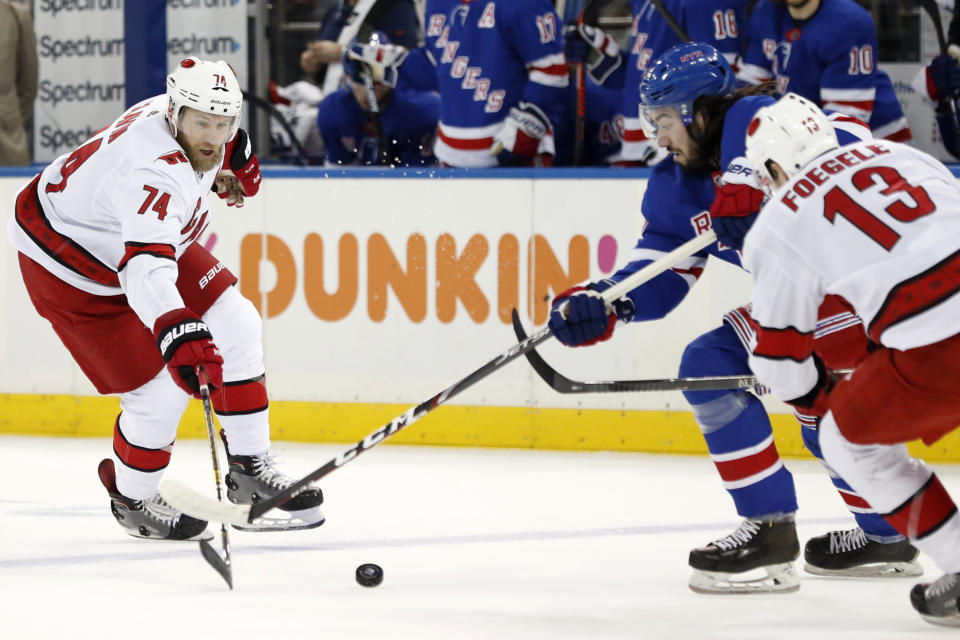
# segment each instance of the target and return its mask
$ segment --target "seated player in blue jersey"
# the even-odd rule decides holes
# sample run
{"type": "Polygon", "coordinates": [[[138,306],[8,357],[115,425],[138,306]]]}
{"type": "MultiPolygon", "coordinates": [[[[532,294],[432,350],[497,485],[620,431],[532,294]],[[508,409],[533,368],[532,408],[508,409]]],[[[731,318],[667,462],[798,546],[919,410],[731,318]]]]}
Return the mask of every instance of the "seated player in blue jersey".
{"type": "Polygon", "coordinates": [[[551,166],[555,152],[555,128],[564,109],[564,101],[569,81],[559,22],[550,0],[512,0],[508,2],[463,2],[459,0],[427,0],[425,10],[425,43],[396,64],[399,68],[400,86],[437,91],[440,96],[440,115],[434,151],[441,164],[459,167],[528,166],[551,166]]]}
{"type": "MultiPolygon", "coordinates": [[[[606,88],[620,91],[621,143],[619,153],[611,159],[614,164],[628,166],[651,165],[663,157],[661,149],[645,135],[637,110],[638,97],[636,91],[644,72],[650,63],[670,48],[684,41],[654,4],[647,0],[630,0],[633,20],[632,45],[629,51],[621,51],[612,37],[595,27],[587,25],[568,25],[564,30],[567,58],[570,63],[582,62],[590,76],[606,88]]],[[[693,41],[707,43],[716,48],[732,65],[739,55],[746,29],[747,0],[664,0],[662,6],[693,41]]]]}
{"type": "Polygon", "coordinates": [[[577,139],[576,118],[577,88],[572,84],[568,87],[567,106],[555,128],[556,147],[555,166],[605,166],[616,164],[619,156],[622,125],[623,120],[619,113],[622,96],[621,91],[611,90],[598,84],[589,75],[586,79],[585,104],[583,127],[583,139],[579,158],[575,158],[575,151],[578,143],[577,139]]]}
{"type": "Polygon", "coordinates": [[[380,0],[371,7],[357,7],[357,0],[335,0],[329,3],[322,17],[320,28],[315,40],[310,41],[300,55],[300,65],[305,74],[313,79],[319,86],[324,87],[328,65],[340,61],[342,49],[338,41],[342,31],[357,20],[362,20],[364,28],[375,30],[386,34],[390,41],[408,49],[416,47],[422,33],[414,0],[380,0]]]}
{"type": "MultiPolygon", "coordinates": [[[[960,101],[960,45],[951,43],[947,52],[936,56],[927,66],[922,69],[913,83],[913,88],[935,104],[935,117],[944,146],[953,157],[960,158],[960,134],[958,101],[960,101]]],[[[955,18],[951,23],[951,34],[960,30],[960,20],[955,18]]],[[[959,32],[954,37],[960,38],[959,32]]]]}
{"type": "Polygon", "coordinates": [[[437,164],[432,149],[439,114],[439,97],[432,92],[396,89],[396,75],[389,62],[406,54],[405,50],[390,44],[381,32],[373,32],[368,43],[353,42],[344,50],[343,63],[347,84],[326,97],[319,105],[318,127],[324,142],[325,164],[329,166],[370,165],[403,166],[425,166],[437,164]]]}
{"type": "Polygon", "coordinates": [[[781,92],[794,92],[829,110],[853,116],[869,124],[875,137],[906,143],[913,137],[888,76],[878,68],[878,41],[872,15],[854,0],[759,0],[750,16],[747,34],[747,47],[743,57],[740,75],[745,80],[757,82],[773,79],[781,92]]]}
{"type": "MultiPolygon", "coordinates": [[[[607,280],[589,283],[558,295],[548,323],[559,340],[568,346],[584,346],[609,338],[618,320],[626,323],[662,318],[677,306],[698,279],[710,256],[740,266],[737,246],[717,242],[607,306],[597,294],[711,227],[711,211],[739,214],[728,217],[733,226],[759,210],[763,195],[751,183],[753,172],[743,159],[745,130],[756,110],[775,101],[760,87],[733,92],[733,70],[711,45],[688,43],[670,49],[650,65],[640,87],[641,111],[652,137],[672,154],[654,167],[641,206],[647,224],[627,264],[607,280]],[[714,179],[724,166],[724,189],[716,195],[714,179]],[[568,301],[568,317],[556,311],[561,301],[568,301]]],[[[690,552],[689,563],[695,570],[690,582],[691,589],[705,593],[743,593],[797,590],[800,584],[791,567],[800,550],[794,520],[797,505],[793,479],[776,452],[770,420],[758,396],[745,390],[685,392],[724,484],[744,522],[734,533],[690,552]],[[760,578],[751,572],[762,569],[760,578]]],[[[829,575],[918,575],[917,552],[840,478],[832,474],[836,486],[861,527],[851,531],[832,532],[808,541],[805,551],[807,571],[829,575]]],[[[748,306],[727,313],[721,326],[691,341],[680,362],[680,376],[749,375],[747,344],[755,331],[748,306]]],[[[815,342],[818,354],[833,367],[851,366],[867,354],[867,340],[860,321],[839,298],[825,300],[815,342]]],[[[804,444],[820,458],[816,426],[821,407],[809,406],[800,398],[804,444]]],[[[845,143],[870,136],[866,125],[841,116],[834,121],[845,143]]]]}

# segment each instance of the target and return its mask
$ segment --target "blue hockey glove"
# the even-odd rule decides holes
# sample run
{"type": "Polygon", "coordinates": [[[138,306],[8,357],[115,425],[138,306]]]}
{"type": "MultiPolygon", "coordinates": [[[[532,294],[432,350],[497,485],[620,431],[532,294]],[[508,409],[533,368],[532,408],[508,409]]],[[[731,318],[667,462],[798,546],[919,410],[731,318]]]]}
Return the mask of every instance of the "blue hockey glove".
{"type": "Polygon", "coordinates": [[[602,85],[609,75],[619,67],[622,61],[618,44],[612,37],[600,29],[589,25],[577,24],[572,24],[564,27],[563,32],[565,44],[564,54],[568,62],[585,64],[588,72],[596,83],[602,85]]]}
{"type": "Polygon", "coordinates": [[[710,209],[710,215],[712,226],[720,243],[735,250],[741,250],[745,236],[755,221],[757,215],[761,208],[764,197],[764,192],[746,184],[725,184],[720,188],[710,209]]]}
{"type": "Polygon", "coordinates": [[[570,347],[587,346],[609,339],[613,332],[616,321],[621,318],[626,320],[633,317],[633,303],[627,299],[616,300],[612,305],[605,302],[599,293],[583,286],[577,286],[563,292],[554,299],[548,322],[549,327],[560,342],[570,347]],[[566,302],[567,310],[566,319],[561,311],[566,302]]]}
{"type": "Polygon", "coordinates": [[[960,63],[952,56],[948,54],[941,54],[933,59],[928,68],[929,78],[932,82],[937,94],[936,96],[930,96],[937,100],[943,100],[950,99],[960,91],[960,63]]]}

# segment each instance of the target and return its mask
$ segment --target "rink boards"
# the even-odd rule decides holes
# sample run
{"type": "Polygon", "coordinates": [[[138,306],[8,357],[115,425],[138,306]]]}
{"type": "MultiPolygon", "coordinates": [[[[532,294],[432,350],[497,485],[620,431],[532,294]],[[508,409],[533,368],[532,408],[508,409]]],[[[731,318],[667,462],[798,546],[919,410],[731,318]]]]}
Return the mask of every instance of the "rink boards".
{"type": "MultiPolygon", "coordinates": [[[[262,191],[242,209],[227,208],[211,197],[213,220],[201,240],[240,280],[239,288],[261,310],[273,433],[276,439],[325,442],[354,442],[399,414],[446,388],[515,344],[509,310],[518,308],[529,332],[544,325],[551,297],[576,282],[606,277],[627,261],[644,223],[639,207],[646,186],[647,170],[456,171],[393,172],[308,169],[266,169],[262,191]]],[[[396,442],[443,445],[699,453],[706,450],[681,393],[559,395],[541,382],[523,360],[505,366],[395,437],[396,442]]],[[[84,436],[110,435],[119,400],[98,397],[48,326],[32,309],[19,278],[14,252],[0,242],[0,424],[0,432],[84,436]]],[[[675,377],[685,344],[718,325],[724,312],[750,300],[749,278],[737,268],[713,260],[685,301],[664,320],[618,327],[611,341],[590,348],[568,349],[550,341],[540,349],[546,359],[568,377],[583,380],[675,377]]],[[[768,398],[781,454],[803,455],[799,429],[785,405],[768,398]]],[[[15,193],[31,174],[27,171],[0,171],[0,194],[9,218],[15,193]]],[[[928,459],[960,461],[960,438],[955,434],[933,447],[918,449],[928,459]]],[[[204,437],[198,407],[190,408],[181,426],[181,437],[204,437]]]]}

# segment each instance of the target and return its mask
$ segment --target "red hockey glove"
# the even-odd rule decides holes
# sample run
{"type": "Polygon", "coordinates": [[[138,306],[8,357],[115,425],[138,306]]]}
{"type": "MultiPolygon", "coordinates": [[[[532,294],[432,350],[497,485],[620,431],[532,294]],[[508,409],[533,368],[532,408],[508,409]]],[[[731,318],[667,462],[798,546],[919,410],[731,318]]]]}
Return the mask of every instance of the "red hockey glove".
{"type": "MultiPolygon", "coordinates": [[[[233,140],[227,142],[224,155],[223,169],[232,172],[237,178],[242,188],[243,196],[250,197],[256,195],[260,187],[261,177],[258,158],[253,151],[251,141],[248,135],[243,129],[239,129],[233,140]]],[[[228,205],[237,204],[242,206],[242,197],[236,202],[228,201],[228,205]]],[[[222,191],[217,193],[222,198],[227,198],[229,194],[222,191]]]]}
{"type": "Polygon", "coordinates": [[[755,220],[757,214],[760,210],[764,199],[764,193],[760,190],[745,184],[724,184],[718,191],[710,210],[711,223],[719,241],[725,246],[738,250],[742,249],[744,238],[755,220]]]}
{"type": "Polygon", "coordinates": [[[502,127],[495,137],[494,145],[491,151],[501,166],[519,166],[532,164],[535,157],[545,154],[552,156],[554,152],[553,130],[548,117],[537,105],[529,102],[522,101],[510,109],[502,127]]]}
{"type": "Polygon", "coordinates": [[[175,383],[195,398],[199,398],[199,382],[196,373],[197,366],[203,366],[212,389],[222,387],[223,381],[222,365],[223,360],[205,323],[200,320],[194,312],[186,308],[180,308],[169,312],[156,319],[153,332],[160,352],[175,383]]]}

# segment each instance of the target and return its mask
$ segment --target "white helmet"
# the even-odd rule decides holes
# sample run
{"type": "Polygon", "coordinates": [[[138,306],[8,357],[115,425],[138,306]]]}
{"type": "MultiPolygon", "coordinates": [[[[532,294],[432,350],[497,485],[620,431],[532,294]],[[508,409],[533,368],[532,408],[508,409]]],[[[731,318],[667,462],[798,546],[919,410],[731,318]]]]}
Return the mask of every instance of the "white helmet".
{"type": "Polygon", "coordinates": [[[190,107],[202,112],[232,117],[233,121],[227,140],[232,139],[239,128],[243,97],[236,74],[230,65],[223,61],[204,61],[192,56],[182,60],[173,72],[167,76],[167,87],[168,105],[167,118],[175,137],[178,130],[183,107],[190,107]]]}
{"type": "Polygon", "coordinates": [[[769,160],[776,162],[790,179],[813,159],[839,145],[835,131],[828,117],[812,102],[794,93],[788,93],[774,104],[757,111],[746,132],[746,159],[757,171],[761,181],[767,189],[772,189],[772,178],[766,165],[769,160]]]}

